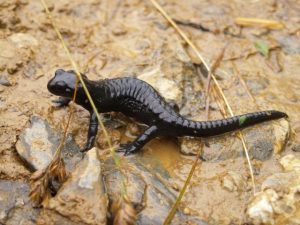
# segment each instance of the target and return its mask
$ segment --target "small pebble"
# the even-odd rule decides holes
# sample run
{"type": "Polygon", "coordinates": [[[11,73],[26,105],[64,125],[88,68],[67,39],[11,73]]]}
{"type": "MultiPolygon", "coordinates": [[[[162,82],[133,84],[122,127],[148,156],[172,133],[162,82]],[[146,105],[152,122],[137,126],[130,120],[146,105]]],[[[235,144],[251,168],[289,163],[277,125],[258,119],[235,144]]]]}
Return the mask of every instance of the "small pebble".
{"type": "Polygon", "coordinates": [[[292,146],[292,150],[296,152],[300,152],[300,144],[296,144],[292,146]]]}
{"type": "Polygon", "coordinates": [[[0,84],[7,87],[9,86],[13,86],[12,85],[5,77],[1,76],[0,79],[0,84]]]}
{"type": "Polygon", "coordinates": [[[188,208],[184,208],[184,212],[183,210],[184,214],[189,215],[190,214],[190,210],[188,208]]]}

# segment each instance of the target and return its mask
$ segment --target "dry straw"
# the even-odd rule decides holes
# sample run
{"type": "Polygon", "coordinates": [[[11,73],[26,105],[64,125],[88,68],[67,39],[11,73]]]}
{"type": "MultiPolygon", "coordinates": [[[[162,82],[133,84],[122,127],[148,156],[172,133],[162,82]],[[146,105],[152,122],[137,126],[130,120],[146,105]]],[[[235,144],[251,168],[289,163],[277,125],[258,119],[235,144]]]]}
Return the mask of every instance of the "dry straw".
{"type": "MultiPolygon", "coordinates": [[[[228,102],[227,98],[225,96],[219,83],[201,54],[200,53],[197,48],[194,44],[187,36],[177,25],[173,20],[166,12],[157,2],[156,0],[151,0],[152,3],[155,7],[165,18],[180,35],[192,49],[196,55],[201,61],[205,67],[209,74],[210,73],[211,73],[211,77],[214,82],[214,83],[226,106],[228,111],[231,116],[234,116],[232,109],[228,102]]],[[[248,164],[250,172],[253,189],[254,195],[255,193],[255,182],[254,178],[253,171],[247,148],[244,137],[241,131],[238,132],[240,139],[241,139],[244,150],[248,164]]],[[[164,223],[164,224],[168,224],[171,222],[172,218],[175,213],[178,203],[175,202],[169,214],[164,223]]],[[[183,193],[180,193],[178,198],[182,198],[183,193]]],[[[185,189],[182,189],[181,192],[185,192],[185,189]]],[[[189,176],[188,179],[190,179],[189,176]]]]}
{"type": "MultiPolygon", "coordinates": [[[[119,209],[119,215],[128,214],[128,208],[132,214],[130,219],[135,219],[135,212],[132,207],[128,199],[125,202],[126,190],[125,181],[123,173],[121,169],[120,161],[119,157],[116,153],[111,143],[110,137],[103,123],[101,118],[81,75],[79,68],[72,56],[70,51],[54,21],[50,12],[44,0],[40,0],[50,21],[58,37],[61,42],[64,49],[75,72],[77,76],[76,85],[72,101],[76,99],[78,79],[80,81],[91,105],[95,113],[104,134],[106,142],[107,142],[115,164],[118,170],[120,170],[121,174],[122,183],[121,188],[121,194],[120,198],[124,203],[125,207],[119,209]],[[121,209],[126,208],[127,211],[123,213],[121,209]]],[[[67,175],[64,164],[61,154],[66,137],[68,128],[72,117],[73,110],[71,109],[67,125],[65,128],[64,134],[59,146],[56,151],[53,159],[46,169],[37,171],[32,175],[31,180],[31,190],[30,195],[31,199],[39,204],[43,201],[47,201],[50,196],[48,189],[49,181],[51,176],[58,178],[58,180],[62,182],[66,179],[67,175]]],[[[115,220],[119,220],[116,217],[115,220]]]]}

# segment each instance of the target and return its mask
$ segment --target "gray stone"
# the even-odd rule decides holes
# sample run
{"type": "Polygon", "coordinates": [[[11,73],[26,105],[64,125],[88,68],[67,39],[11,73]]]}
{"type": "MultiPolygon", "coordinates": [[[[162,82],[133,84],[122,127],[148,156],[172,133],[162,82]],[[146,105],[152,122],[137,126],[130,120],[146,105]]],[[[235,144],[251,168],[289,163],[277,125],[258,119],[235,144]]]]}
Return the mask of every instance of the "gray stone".
{"type": "Polygon", "coordinates": [[[246,81],[247,87],[249,88],[250,92],[254,95],[258,94],[268,86],[270,82],[269,81],[269,80],[265,78],[261,78],[257,79],[256,78],[252,78],[247,80],[246,81]]]}
{"type": "Polygon", "coordinates": [[[296,152],[300,152],[300,144],[295,144],[292,146],[292,150],[296,152]]]}
{"type": "Polygon", "coordinates": [[[10,86],[11,86],[13,85],[9,82],[11,81],[8,81],[6,77],[2,76],[0,76],[0,84],[7,87],[10,86]]]}
{"type": "Polygon", "coordinates": [[[37,217],[41,209],[33,208],[33,207],[28,197],[29,189],[29,185],[21,181],[5,181],[1,180],[0,183],[0,224],[4,224],[15,225],[23,224],[34,225],[37,217]]]}
{"type": "Polygon", "coordinates": [[[276,37],[277,41],[279,42],[282,47],[284,52],[287,54],[299,54],[300,52],[300,41],[299,37],[296,36],[298,35],[291,36],[293,35],[284,36],[286,35],[280,35],[276,37]]]}
{"type": "MultiPolygon", "coordinates": [[[[128,199],[130,200],[138,213],[137,224],[143,225],[158,224],[162,224],[176,198],[177,193],[166,185],[169,177],[168,172],[161,166],[150,167],[146,165],[152,165],[154,164],[148,160],[146,156],[134,155],[133,156],[126,158],[126,160],[128,171],[126,169],[126,187],[128,199]]],[[[104,163],[103,169],[105,174],[104,178],[106,185],[109,198],[111,202],[116,201],[116,197],[118,197],[121,190],[121,179],[120,172],[116,170],[112,160],[108,159],[104,163]]],[[[182,224],[181,221],[193,221],[193,224],[199,224],[204,225],[205,223],[200,219],[196,217],[185,215],[179,210],[178,210],[172,223],[177,224],[182,224]]]]}
{"type": "Polygon", "coordinates": [[[274,148],[273,145],[273,140],[269,138],[272,137],[267,134],[259,132],[251,132],[246,135],[247,144],[249,152],[249,155],[258,160],[266,160],[270,158],[272,156],[274,148]]]}
{"type": "MultiPolygon", "coordinates": [[[[52,129],[46,121],[39,117],[33,116],[30,120],[30,125],[22,131],[17,142],[16,147],[17,151],[20,156],[26,163],[31,169],[36,170],[43,169],[49,164],[53,157],[55,151],[60,142],[61,134],[52,129]]],[[[72,170],[76,164],[82,157],[79,152],[79,148],[74,141],[72,137],[68,135],[63,151],[63,158],[66,164],[67,170],[72,170]]]]}
{"type": "Polygon", "coordinates": [[[87,152],[83,160],[78,164],[68,180],[63,185],[55,197],[49,200],[49,204],[44,207],[69,219],[70,221],[87,224],[106,224],[107,206],[107,197],[104,191],[104,186],[102,181],[100,161],[98,158],[97,148],[94,148],[87,152]]]}

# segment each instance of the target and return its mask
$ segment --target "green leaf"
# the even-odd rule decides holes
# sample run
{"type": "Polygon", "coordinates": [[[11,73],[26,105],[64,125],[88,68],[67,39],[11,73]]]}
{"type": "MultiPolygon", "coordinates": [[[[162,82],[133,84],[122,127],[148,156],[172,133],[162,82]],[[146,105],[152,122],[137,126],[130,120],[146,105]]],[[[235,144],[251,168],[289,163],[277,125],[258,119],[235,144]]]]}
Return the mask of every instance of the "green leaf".
{"type": "Polygon", "coordinates": [[[239,126],[243,125],[246,120],[247,119],[245,115],[241,116],[239,118],[239,126]]]}
{"type": "Polygon", "coordinates": [[[269,48],[268,44],[262,41],[258,41],[254,43],[254,44],[256,48],[260,53],[266,57],[268,56],[269,52],[269,48]]]}

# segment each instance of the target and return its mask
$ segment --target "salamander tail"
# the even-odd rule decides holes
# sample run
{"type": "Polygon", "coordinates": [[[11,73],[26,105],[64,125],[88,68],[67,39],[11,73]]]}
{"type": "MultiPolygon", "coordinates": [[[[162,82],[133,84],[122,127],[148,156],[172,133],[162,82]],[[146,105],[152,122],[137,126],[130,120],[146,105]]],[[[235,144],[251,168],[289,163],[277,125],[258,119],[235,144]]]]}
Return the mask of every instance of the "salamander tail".
{"type": "Polygon", "coordinates": [[[183,131],[188,135],[192,136],[205,137],[219,135],[224,133],[233,131],[253,125],[266,121],[282,118],[288,117],[286,113],[281,112],[279,111],[272,110],[268,111],[264,111],[245,114],[232,117],[224,119],[209,121],[194,121],[190,120],[184,121],[185,125],[183,131]]]}

